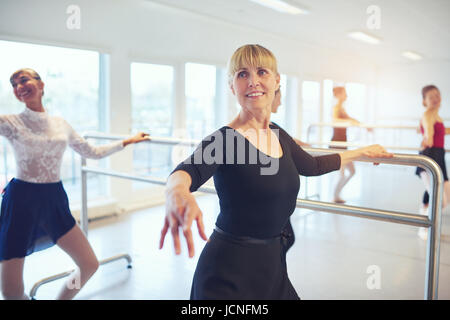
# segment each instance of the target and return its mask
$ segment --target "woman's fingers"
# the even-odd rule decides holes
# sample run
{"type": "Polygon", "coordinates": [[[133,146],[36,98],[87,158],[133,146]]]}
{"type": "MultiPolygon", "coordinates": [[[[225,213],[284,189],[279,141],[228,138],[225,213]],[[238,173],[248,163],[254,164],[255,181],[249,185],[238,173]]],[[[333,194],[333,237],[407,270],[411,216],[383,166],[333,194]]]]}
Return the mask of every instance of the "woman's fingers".
{"type": "Polygon", "coordinates": [[[204,240],[208,240],[204,232],[204,228],[202,218],[202,212],[198,207],[195,201],[190,203],[186,211],[184,218],[183,229],[183,233],[186,239],[190,257],[194,257],[194,243],[192,233],[192,229],[191,231],[193,221],[196,220],[200,235],[204,240]]]}
{"type": "Polygon", "coordinates": [[[191,229],[193,220],[196,220],[200,235],[205,240],[207,240],[204,230],[202,218],[202,214],[196,203],[194,198],[189,199],[189,197],[179,196],[175,196],[170,199],[163,228],[161,232],[160,247],[161,249],[164,243],[164,239],[169,228],[173,238],[175,251],[177,255],[181,253],[180,237],[179,232],[180,227],[186,240],[189,256],[189,257],[193,257],[195,253],[194,242],[191,229]]]}
{"type": "Polygon", "coordinates": [[[203,240],[207,241],[208,239],[205,232],[204,227],[202,215],[198,215],[196,220],[197,226],[197,227],[199,234],[203,240]]]}
{"type": "Polygon", "coordinates": [[[385,148],[379,145],[374,145],[369,147],[368,147],[366,151],[364,153],[365,156],[372,158],[390,158],[394,156],[393,153],[390,153],[385,150],[385,148]]]}
{"type": "Polygon", "coordinates": [[[190,203],[187,207],[184,215],[182,223],[183,233],[184,237],[185,237],[188,249],[189,257],[193,257],[194,253],[194,244],[191,229],[192,222],[195,217],[196,213],[196,208],[195,204],[190,203]]]}
{"type": "Polygon", "coordinates": [[[194,247],[194,243],[192,235],[192,232],[190,228],[186,229],[183,229],[183,234],[186,240],[187,245],[188,249],[189,257],[191,258],[193,257],[195,252],[194,247]]]}
{"type": "MultiPolygon", "coordinates": [[[[369,146],[363,154],[368,157],[371,158],[390,158],[394,156],[394,154],[392,153],[387,152],[385,148],[379,145],[371,145],[373,146],[369,146]]],[[[375,165],[379,165],[381,163],[376,162],[372,163],[375,165]]]]}
{"type": "Polygon", "coordinates": [[[132,139],[132,140],[134,143],[138,143],[143,141],[147,141],[150,140],[150,137],[148,133],[143,132],[139,132],[139,133],[135,135],[132,139]]]}
{"type": "Polygon", "coordinates": [[[179,232],[178,230],[179,224],[177,220],[175,218],[171,217],[172,218],[169,218],[170,223],[170,227],[173,240],[174,244],[175,252],[177,255],[181,253],[181,249],[179,236],[179,232]]]}
{"type": "Polygon", "coordinates": [[[169,228],[169,223],[167,217],[165,217],[163,229],[161,230],[161,234],[159,246],[159,249],[162,249],[164,244],[165,237],[169,228]]]}

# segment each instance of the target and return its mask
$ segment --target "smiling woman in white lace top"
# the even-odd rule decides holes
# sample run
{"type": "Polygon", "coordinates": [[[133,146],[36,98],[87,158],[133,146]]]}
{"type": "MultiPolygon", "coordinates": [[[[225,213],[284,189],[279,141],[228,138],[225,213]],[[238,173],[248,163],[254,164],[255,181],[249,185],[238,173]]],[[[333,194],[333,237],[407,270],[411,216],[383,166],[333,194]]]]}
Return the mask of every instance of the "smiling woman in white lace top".
{"type": "Polygon", "coordinates": [[[15,72],[10,79],[16,98],[27,106],[21,114],[7,115],[0,115],[0,135],[4,136],[12,145],[17,165],[17,174],[4,189],[0,217],[0,253],[2,294],[5,299],[27,299],[23,283],[23,269],[25,256],[56,244],[70,255],[78,267],[67,283],[79,285],[64,285],[57,299],[72,299],[98,268],[98,261],[89,243],[71,215],[67,196],[60,180],[60,170],[63,156],[67,145],[84,157],[96,159],[102,158],[123,149],[126,145],[148,140],[148,134],[140,133],[128,139],[100,146],[93,146],[75,132],[73,128],[61,117],[50,116],[43,107],[42,98],[44,91],[44,84],[38,73],[31,69],[22,69],[15,72]]]}
{"type": "Polygon", "coordinates": [[[15,115],[4,115],[0,116],[0,135],[4,136],[8,139],[12,146],[14,151],[17,164],[17,179],[29,182],[40,183],[60,182],[60,169],[63,155],[67,145],[68,145],[83,157],[97,159],[107,156],[124,148],[122,140],[114,143],[102,146],[93,146],[80,136],[74,130],[63,118],[50,116],[46,111],[37,112],[27,108],[22,113],[15,115]]]}

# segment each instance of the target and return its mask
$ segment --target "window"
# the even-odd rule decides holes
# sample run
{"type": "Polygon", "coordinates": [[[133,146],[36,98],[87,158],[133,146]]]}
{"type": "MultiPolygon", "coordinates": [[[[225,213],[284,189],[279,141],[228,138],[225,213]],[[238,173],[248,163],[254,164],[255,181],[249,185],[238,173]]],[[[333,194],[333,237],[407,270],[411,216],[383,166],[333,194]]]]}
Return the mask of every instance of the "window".
{"type": "Polygon", "coordinates": [[[323,115],[323,121],[326,123],[330,123],[332,122],[332,118],[333,108],[336,102],[333,95],[333,81],[328,79],[327,79],[323,81],[323,104],[324,110],[323,115]]]}
{"type": "MultiPolygon", "coordinates": [[[[2,114],[23,112],[25,106],[15,98],[8,77],[15,71],[21,68],[28,67],[37,70],[45,84],[45,94],[43,98],[43,104],[49,114],[61,116],[67,120],[77,132],[90,131],[99,131],[102,123],[101,114],[99,106],[99,53],[91,51],[5,41],[0,41],[0,51],[2,55],[0,62],[0,109],[2,114]]],[[[71,203],[79,202],[81,198],[80,189],[80,157],[70,148],[64,155],[61,171],[61,178],[67,190],[71,203]]],[[[2,185],[6,184],[16,173],[14,156],[10,146],[6,139],[2,139],[2,146],[0,152],[0,169],[2,185]]],[[[106,178],[99,175],[88,175],[89,199],[107,194],[106,178]]]]}
{"type": "Polygon", "coordinates": [[[347,94],[347,99],[345,103],[345,107],[347,112],[351,117],[356,119],[362,122],[366,122],[367,117],[366,116],[366,112],[368,111],[367,104],[366,94],[367,89],[366,85],[359,83],[346,83],[345,86],[347,94]]]}
{"type": "MultiPolygon", "coordinates": [[[[148,132],[154,136],[172,136],[173,127],[172,124],[173,115],[172,114],[174,97],[174,70],[173,66],[141,63],[131,63],[131,70],[132,110],[132,127],[135,132],[141,131],[148,132]]],[[[172,168],[171,157],[172,147],[164,145],[141,143],[134,146],[133,166],[135,172],[139,175],[148,175],[160,177],[166,177],[172,168]]],[[[142,188],[149,187],[148,183],[133,182],[133,188],[142,188]]]]}
{"type": "Polygon", "coordinates": [[[216,87],[217,67],[210,65],[199,64],[193,63],[185,63],[185,86],[186,108],[186,127],[190,139],[201,139],[208,135],[217,129],[216,108],[218,104],[216,100],[216,87]]]}
{"type": "MultiPolygon", "coordinates": [[[[302,118],[301,116],[302,124],[302,140],[309,142],[313,140],[313,136],[307,138],[307,132],[308,126],[314,123],[318,123],[320,120],[320,83],[315,81],[303,81],[302,86],[302,118]]],[[[317,130],[313,132],[318,132],[317,130]]]]}

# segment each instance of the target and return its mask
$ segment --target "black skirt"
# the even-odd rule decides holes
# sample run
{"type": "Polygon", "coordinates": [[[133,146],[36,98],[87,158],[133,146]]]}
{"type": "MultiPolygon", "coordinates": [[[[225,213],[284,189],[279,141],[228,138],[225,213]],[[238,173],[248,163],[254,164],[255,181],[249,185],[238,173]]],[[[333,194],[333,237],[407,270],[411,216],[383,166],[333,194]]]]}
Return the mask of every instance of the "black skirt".
{"type": "MultiPolygon", "coordinates": [[[[331,141],[343,142],[347,142],[347,129],[345,128],[334,128],[333,132],[333,136],[331,139],[331,141]]],[[[331,145],[330,143],[329,148],[336,149],[341,149],[345,150],[349,149],[345,146],[331,145]]]]}
{"type": "MultiPolygon", "coordinates": [[[[448,181],[448,179],[445,161],[445,150],[442,148],[433,147],[431,148],[427,148],[419,152],[419,154],[427,156],[437,162],[443,173],[444,181],[448,181]]],[[[422,202],[425,206],[429,203],[429,194],[426,190],[423,195],[422,202]]],[[[426,170],[422,169],[424,168],[417,167],[415,174],[419,176],[420,178],[420,173],[426,170]]]]}
{"type": "Polygon", "coordinates": [[[240,237],[229,234],[216,227],[208,242],[205,246],[199,258],[194,277],[191,290],[191,300],[264,300],[268,299],[275,300],[300,300],[288,277],[285,256],[286,250],[282,236],[269,239],[258,239],[246,237],[240,237]]]}
{"type": "MultiPolygon", "coordinates": [[[[427,148],[419,152],[419,154],[427,156],[437,162],[437,163],[440,167],[443,173],[444,180],[448,182],[448,179],[445,161],[445,152],[444,148],[432,147],[431,148],[427,148]]],[[[424,168],[417,167],[416,172],[416,176],[417,174],[420,178],[420,173],[426,170],[422,169],[424,168]]]]}

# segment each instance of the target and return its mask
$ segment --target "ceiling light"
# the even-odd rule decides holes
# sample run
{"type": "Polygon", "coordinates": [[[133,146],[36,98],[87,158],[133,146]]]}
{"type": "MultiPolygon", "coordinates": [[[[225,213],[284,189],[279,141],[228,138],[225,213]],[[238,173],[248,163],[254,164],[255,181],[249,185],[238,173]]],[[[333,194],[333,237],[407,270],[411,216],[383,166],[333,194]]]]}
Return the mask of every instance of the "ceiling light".
{"type": "Polygon", "coordinates": [[[378,38],[363,32],[359,31],[357,31],[348,33],[348,34],[349,37],[359,41],[361,41],[372,44],[378,44],[382,41],[378,38]]]}
{"type": "Polygon", "coordinates": [[[410,51],[406,51],[402,53],[402,56],[411,60],[418,61],[418,60],[422,60],[423,58],[420,54],[410,51]]]}
{"type": "Polygon", "coordinates": [[[308,10],[291,5],[283,1],[279,0],[249,0],[256,3],[267,7],[278,11],[280,12],[292,14],[308,14],[309,12],[308,10]]]}

